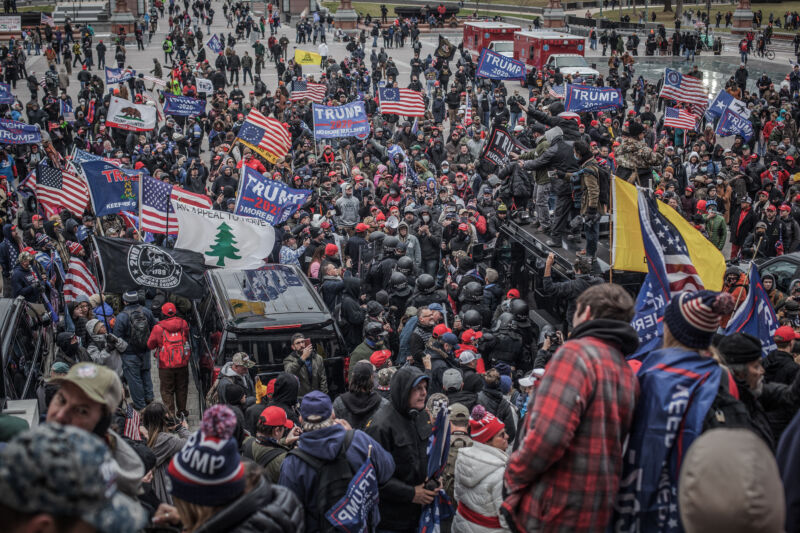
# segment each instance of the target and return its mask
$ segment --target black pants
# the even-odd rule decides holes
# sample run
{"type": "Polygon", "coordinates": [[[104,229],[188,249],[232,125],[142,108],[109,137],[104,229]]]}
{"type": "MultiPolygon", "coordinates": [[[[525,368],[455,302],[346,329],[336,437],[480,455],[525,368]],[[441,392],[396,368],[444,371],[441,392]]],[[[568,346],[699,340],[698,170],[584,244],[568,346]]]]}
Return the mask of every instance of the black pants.
{"type": "Polygon", "coordinates": [[[556,238],[567,235],[569,222],[573,216],[574,204],[572,197],[570,196],[559,195],[556,198],[555,210],[554,210],[552,226],[552,236],[556,238]]]}

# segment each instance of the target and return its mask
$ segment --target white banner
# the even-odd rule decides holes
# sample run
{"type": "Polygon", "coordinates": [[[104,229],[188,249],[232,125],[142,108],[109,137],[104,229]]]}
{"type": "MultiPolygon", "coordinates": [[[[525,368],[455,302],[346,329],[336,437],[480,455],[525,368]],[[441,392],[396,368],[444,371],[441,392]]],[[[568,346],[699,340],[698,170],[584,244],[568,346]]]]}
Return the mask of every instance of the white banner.
{"type": "Polygon", "coordinates": [[[20,32],[22,28],[21,23],[21,16],[0,16],[0,32],[20,32]]]}
{"type": "Polygon", "coordinates": [[[167,85],[167,81],[162,79],[147,75],[143,75],[143,79],[147,81],[149,81],[155,84],[164,87],[168,86],[167,85]]]}
{"type": "Polygon", "coordinates": [[[106,122],[107,126],[133,131],[147,131],[152,130],[156,127],[157,117],[157,110],[155,106],[147,105],[137,105],[127,100],[112,96],[106,122]]]}
{"type": "Polygon", "coordinates": [[[272,252],[275,241],[275,230],[268,222],[257,218],[236,215],[223,211],[211,210],[173,201],[172,205],[178,220],[179,232],[175,247],[202,253],[207,265],[225,268],[252,269],[264,266],[266,257],[272,252]]]}
{"type": "Polygon", "coordinates": [[[212,83],[209,79],[201,78],[196,78],[196,85],[198,93],[203,93],[210,94],[214,92],[212,83]]]}

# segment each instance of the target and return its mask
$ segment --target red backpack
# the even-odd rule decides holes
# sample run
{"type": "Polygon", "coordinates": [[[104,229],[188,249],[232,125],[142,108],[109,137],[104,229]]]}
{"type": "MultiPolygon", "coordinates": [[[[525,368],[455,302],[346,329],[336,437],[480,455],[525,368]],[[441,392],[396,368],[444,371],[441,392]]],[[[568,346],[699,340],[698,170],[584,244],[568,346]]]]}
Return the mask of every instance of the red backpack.
{"type": "Polygon", "coordinates": [[[183,335],[182,330],[172,331],[172,332],[162,328],[162,337],[163,341],[159,353],[159,368],[180,368],[188,365],[189,353],[186,342],[183,335]]]}

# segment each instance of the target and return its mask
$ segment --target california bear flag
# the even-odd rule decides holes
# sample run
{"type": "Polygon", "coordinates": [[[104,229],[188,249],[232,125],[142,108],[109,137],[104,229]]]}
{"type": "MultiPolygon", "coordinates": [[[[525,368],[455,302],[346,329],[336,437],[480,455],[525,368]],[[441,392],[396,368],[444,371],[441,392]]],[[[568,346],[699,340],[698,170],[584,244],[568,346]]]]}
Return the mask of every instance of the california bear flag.
{"type": "Polygon", "coordinates": [[[252,269],[264,266],[266,257],[271,253],[275,242],[274,228],[266,222],[258,218],[235,215],[227,212],[206,209],[173,201],[172,205],[178,220],[179,230],[175,247],[203,253],[206,265],[224,268],[252,269]]]}
{"type": "Polygon", "coordinates": [[[156,127],[157,113],[157,108],[153,105],[139,105],[124,99],[117,97],[112,97],[110,103],[109,109],[106,122],[106,126],[118,128],[131,131],[147,131],[152,130],[156,127]]]}

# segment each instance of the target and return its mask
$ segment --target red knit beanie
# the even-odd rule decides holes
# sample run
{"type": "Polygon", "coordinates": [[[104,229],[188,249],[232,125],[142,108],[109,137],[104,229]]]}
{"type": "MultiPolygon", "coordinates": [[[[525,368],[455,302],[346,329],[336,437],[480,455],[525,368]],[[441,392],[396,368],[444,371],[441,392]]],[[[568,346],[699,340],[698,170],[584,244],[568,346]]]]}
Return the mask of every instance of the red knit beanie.
{"type": "Polygon", "coordinates": [[[488,442],[500,431],[504,429],[504,423],[490,413],[481,405],[476,405],[472,410],[470,424],[470,435],[473,440],[485,444],[488,442]]]}

